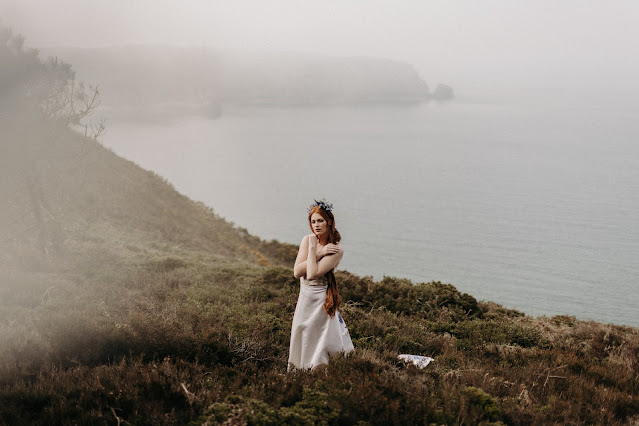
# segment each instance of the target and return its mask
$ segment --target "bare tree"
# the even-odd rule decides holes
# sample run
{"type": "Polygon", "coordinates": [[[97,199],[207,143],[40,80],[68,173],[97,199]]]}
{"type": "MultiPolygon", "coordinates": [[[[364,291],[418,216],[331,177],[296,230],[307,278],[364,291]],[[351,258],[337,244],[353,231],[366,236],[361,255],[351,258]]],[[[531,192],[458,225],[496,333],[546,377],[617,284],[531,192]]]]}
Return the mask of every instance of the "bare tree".
{"type": "MultiPolygon", "coordinates": [[[[25,47],[25,39],[20,35],[14,35],[10,29],[0,25],[0,150],[0,167],[7,176],[2,177],[22,182],[12,194],[16,208],[9,214],[18,218],[7,223],[19,223],[20,227],[10,227],[9,232],[13,235],[20,235],[26,230],[35,230],[40,252],[47,256],[61,247],[60,225],[53,209],[49,207],[36,160],[43,143],[53,140],[51,135],[34,129],[42,127],[42,123],[49,123],[48,128],[65,128],[79,130],[85,137],[96,140],[104,133],[105,126],[103,121],[91,120],[91,116],[99,106],[99,90],[97,86],[87,86],[76,80],[76,74],[70,65],[56,58],[40,59],[38,50],[25,47]]],[[[5,197],[5,214],[12,202],[11,197],[5,197]]],[[[0,239],[7,239],[6,233],[0,239]]]]}

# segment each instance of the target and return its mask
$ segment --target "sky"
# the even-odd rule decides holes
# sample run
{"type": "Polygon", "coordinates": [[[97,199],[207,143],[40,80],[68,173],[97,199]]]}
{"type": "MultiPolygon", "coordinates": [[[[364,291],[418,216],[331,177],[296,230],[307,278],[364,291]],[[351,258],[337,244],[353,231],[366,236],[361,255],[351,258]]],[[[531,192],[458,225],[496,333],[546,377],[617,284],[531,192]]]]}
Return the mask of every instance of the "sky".
{"type": "Polygon", "coordinates": [[[431,84],[442,82],[457,86],[489,85],[543,87],[574,85],[586,87],[592,84],[639,88],[639,1],[544,0],[527,1],[507,0],[428,1],[424,0],[328,0],[316,1],[292,0],[109,0],[0,0],[0,20],[27,38],[27,44],[36,47],[59,46],[77,46],[81,47],[135,44],[201,45],[236,49],[309,52],[337,56],[377,56],[414,64],[424,79],[431,84]]]}

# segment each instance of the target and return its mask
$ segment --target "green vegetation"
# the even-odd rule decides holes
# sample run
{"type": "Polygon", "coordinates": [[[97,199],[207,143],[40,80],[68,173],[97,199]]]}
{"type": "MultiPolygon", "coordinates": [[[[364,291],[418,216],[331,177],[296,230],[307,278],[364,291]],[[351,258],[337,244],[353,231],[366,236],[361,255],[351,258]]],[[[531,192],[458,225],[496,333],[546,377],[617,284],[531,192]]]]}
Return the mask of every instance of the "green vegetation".
{"type": "MultiPolygon", "coordinates": [[[[385,424],[631,424],[639,422],[639,329],[580,321],[572,317],[532,318],[459,292],[451,284],[414,282],[389,276],[379,281],[341,271],[336,276],[345,302],[342,311],[357,350],[311,372],[286,373],[290,327],[299,288],[290,268],[297,250],[294,246],[263,241],[217,216],[212,210],[179,194],[160,177],[114,155],[95,141],[68,130],[68,125],[27,113],[26,105],[17,121],[1,113],[0,141],[10,154],[1,156],[2,177],[0,213],[0,424],[385,424]],[[401,352],[432,356],[436,360],[423,371],[396,359],[401,352]]],[[[15,50],[7,50],[3,60],[19,58],[15,50]]]]}

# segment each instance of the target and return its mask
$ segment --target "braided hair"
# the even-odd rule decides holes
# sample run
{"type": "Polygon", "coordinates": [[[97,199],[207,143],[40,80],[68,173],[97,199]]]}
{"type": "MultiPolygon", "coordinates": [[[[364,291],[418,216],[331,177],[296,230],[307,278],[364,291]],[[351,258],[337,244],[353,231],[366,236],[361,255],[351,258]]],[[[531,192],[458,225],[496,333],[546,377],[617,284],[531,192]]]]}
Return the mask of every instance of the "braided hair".
{"type": "MultiPolygon", "coordinates": [[[[328,284],[327,288],[326,299],[323,307],[325,311],[329,316],[334,317],[335,313],[342,301],[338,290],[334,272],[332,269],[324,275],[327,279],[328,284]]],[[[339,232],[335,227],[335,221],[334,216],[330,210],[324,209],[321,203],[312,207],[309,212],[308,219],[312,231],[311,220],[311,216],[315,213],[319,214],[327,221],[328,230],[327,243],[337,244],[341,240],[341,236],[339,232]]]]}

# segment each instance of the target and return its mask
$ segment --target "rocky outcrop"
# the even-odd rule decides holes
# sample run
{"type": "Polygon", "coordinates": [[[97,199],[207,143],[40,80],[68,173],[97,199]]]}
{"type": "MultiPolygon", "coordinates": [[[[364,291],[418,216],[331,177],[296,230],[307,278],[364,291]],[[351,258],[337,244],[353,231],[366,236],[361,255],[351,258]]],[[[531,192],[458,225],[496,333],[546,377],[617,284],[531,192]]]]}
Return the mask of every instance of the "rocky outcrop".
{"type": "Polygon", "coordinates": [[[438,84],[435,89],[435,90],[432,95],[432,98],[436,100],[449,100],[454,98],[454,91],[452,87],[444,84],[438,84]]]}

